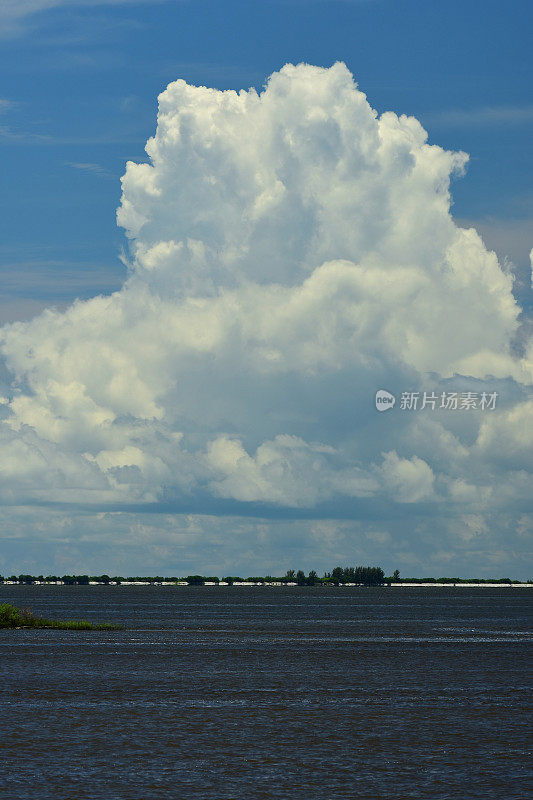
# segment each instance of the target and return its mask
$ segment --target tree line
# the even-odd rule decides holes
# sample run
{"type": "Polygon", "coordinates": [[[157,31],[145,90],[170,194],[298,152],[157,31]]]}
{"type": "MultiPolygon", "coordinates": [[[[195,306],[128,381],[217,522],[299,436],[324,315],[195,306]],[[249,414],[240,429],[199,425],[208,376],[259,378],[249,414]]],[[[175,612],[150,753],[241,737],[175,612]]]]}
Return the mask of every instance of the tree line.
{"type": "Polygon", "coordinates": [[[0,575],[0,584],[7,582],[28,585],[40,583],[49,584],[78,585],[88,585],[92,583],[107,585],[116,585],[124,583],[167,584],[186,583],[193,586],[224,583],[230,585],[244,583],[269,584],[296,584],[300,586],[339,585],[353,584],[367,586],[379,586],[394,583],[447,583],[451,584],[470,583],[493,583],[508,584],[521,582],[507,578],[461,578],[457,577],[401,578],[399,571],[395,570],[392,576],[386,576],[382,568],[373,566],[342,567],[338,566],[320,576],[314,569],[307,574],[302,570],[289,570],[282,576],[226,576],[222,578],[197,574],[182,577],[174,576],[130,576],[130,577],[102,575],[37,575],[23,574],[6,577],[0,575]]]}
{"type": "Polygon", "coordinates": [[[29,574],[12,575],[8,577],[0,576],[0,583],[7,582],[23,584],[43,583],[73,585],[88,585],[92,583],[109,584],[132,583],[148,583],[153,584],[186,582],[190,585],[202,585],[206,583],[226,583],[230,585],[238,583],[276,583],[287,584],[294,583],[301,586],[311,586],[323,584],[336,585],[351,583],[362,585],[382,585],[387,580],[381,567],[348,567],[344,568],[339,566],[334,568],[331,572],[325,572],[321,578],[316,571],[312,570],[307,574],[302,570],[289,570],[282,576],[272,576],[272,575],[243,577],[234,575],[225,576],[222,578],[197,574],[180,577],[176,576],[131,576],[127,577],[104,574],[100,575],[40,575],[36,576],[29,574]]]}

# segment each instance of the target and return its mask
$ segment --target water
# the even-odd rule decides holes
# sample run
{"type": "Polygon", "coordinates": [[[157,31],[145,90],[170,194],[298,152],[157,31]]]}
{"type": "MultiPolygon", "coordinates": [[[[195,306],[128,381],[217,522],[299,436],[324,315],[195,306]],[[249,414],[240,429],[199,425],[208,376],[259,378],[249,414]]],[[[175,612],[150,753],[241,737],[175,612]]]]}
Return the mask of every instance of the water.
{"type": "Polygon", "coordinates": [[[0,798],[147,800],[158,798],[228,800],[293,798],[444,799],[526,798],[528,777],[527,743],[533,589],[430,589],[146,587],[32,587],[0,586],[0,600],[30,607],[45,616],[119,622],[128,627],[118,632],[0,631],[0,697],[1,701],[0,798]]]}

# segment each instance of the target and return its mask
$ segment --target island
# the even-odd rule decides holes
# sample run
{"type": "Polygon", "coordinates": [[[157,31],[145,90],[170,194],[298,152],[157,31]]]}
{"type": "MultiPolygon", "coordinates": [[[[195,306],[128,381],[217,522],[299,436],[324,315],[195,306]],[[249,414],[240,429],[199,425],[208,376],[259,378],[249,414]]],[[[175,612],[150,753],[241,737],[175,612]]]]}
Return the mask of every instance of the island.
{"type": "Polygon", "coordinates": [[[34,613],[28,609],[19,609],[15,606],[8,603],[2,603],[0,606],[0,628],[20,629],[21,628],[44,629],[77,630],[90,631],[117,630],[122,629],[123,626],[107,623],[94,623],[84,620],[62,621],[46,619],[34,613]]]}
{"type": "Polygon", "coordinates": [[[390,588],[411,587],[533,587],[533,580],[523,581],[506,577],[463,578],[459,577],[400,577],[399,570],[395,570],[392,575],[387,576],[381,567],[369,566],[345,567],[337,566],[320,576],[314,569],[307,574],[302,570],[289,569],[283,576],[264,575],[243,577],[235,575],[222,577],[199,574],[190,574],[182,577],[174,576],[111,576],[107,574],[95,575],[82,574],[48,575],[38,575],[22,574],[6,577],[0,576],[0,585],[89,586],[200,586],[236,587],[241,586],[292,587],[299,586],[318,587],[322,586],[349,587],[386,587],[390,588]]]}

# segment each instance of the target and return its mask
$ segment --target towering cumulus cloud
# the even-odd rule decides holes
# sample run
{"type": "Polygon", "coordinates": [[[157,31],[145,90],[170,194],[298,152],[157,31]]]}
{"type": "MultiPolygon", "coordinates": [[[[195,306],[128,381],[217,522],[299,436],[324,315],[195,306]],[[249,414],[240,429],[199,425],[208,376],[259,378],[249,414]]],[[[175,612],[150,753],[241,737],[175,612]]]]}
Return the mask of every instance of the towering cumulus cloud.
{"type": "Polygon", "coordinates": [[[65,313],[50,310],[30,322],[9,325],[0,330],[0,349],[8,371],[1,428],[1,496],[7,504],[54,502],[120,508],[160,507],[173,512],[259,514],[266,519],[289,514],[331,519],[333,515],[379,527],[385,537],[421,535],[428,520],[452,542],[491,542],[496,549],[530,524],[527,507],[532,405],[527,393],[532,371],[531,351],[512,355],[519,314],[510,279],[474,230],[457,227],[450,213],[450,176],[463,173],[468,157],[427,143],[427,134],[415,118],[374,111],[343,63],[327,68],[288,65],[271,77],[264,91],[219,91],[175,81],[160,95],[157,131],[147,144],[148,164],[127,163],[118,220],[130,242],[129,276],[119,293],[73,304],[65,313]],[[439,409],[442,392],[499,393],[496,409],[439,409]],[[401,392],[433,392],[440,398],[436,408],[401,408],[401,392]],[[381,387],[397,396],[395,408],[382,415],[376,412],[373,395],[381,387]]]}

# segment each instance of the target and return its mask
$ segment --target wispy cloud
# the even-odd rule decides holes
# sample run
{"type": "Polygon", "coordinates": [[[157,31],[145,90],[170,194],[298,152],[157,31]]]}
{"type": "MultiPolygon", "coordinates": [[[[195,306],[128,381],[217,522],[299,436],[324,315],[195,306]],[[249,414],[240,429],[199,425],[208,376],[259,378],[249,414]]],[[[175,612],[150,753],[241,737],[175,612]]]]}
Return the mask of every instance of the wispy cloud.
{"type": "Polygon", "coordinates": [[[533,121],[533,105],[527,106],[499,106],[451,110],[420,116],[425,124],[442,125],[453,127],[486,126],[506,124],[516,125],[529,123],[533,121]]]}
{"type": "Polygon", "coordinates": [[[53,142],[50,136],[15,130],[11,127],[6,125],[0,125],[0,144],[48,144],[53,142]]]}
{"type": "Polygon", "coordinates": [[[110,266],[104,266],[86,262],[61,261],[53,259],[15,262],[0,262],[0,274],[3,294],[36,299],[50,298],[69,299],[79,294],[107,291],[112,291],[118,288],[123,280],[124,269],[119,261],[110,266]]]}
{"type": "MultiPolygon", "coordinates": [[[[38,127],[30,122],[26,122],[30,130],[20,124],[15,113],[9,120],[5,118],[11,111],[18,110],[23,104],[9,99],[0,97],[0,117],[4,114],[4,121],[0,125],[0,145],[43,146],[77,146],[119,144],[138,144],[138,138],[130,124],[127,130],[116,130],[93,136],[82,135],[78,136],[66,136],[32,130],[31,127],[38,127]]],[[[68,161],[67,165],[77,169],[88,171],[102,175],[111,175],[105,168],[95,162],[88,162],[68,161]]]]}
{"type": "Polygon", "coordinates": [[[55,146],[73,146],[102,145],[117,144],[121,145],[128,144],[138,144],[138,139],[131,133],[112,132],[93,137],[81,136],[80,137],[70,136],[66,137],[46,134],[39,134],[15,129],[5,125],[0,125],[0,145],[12,145],[55,146]]]}
{"type": "Polygon", "coordinates": [[[108,294],[119,289],[124,279],[124,270],[119,261],[105,266],[84,261],[33,260],[27,261],[4,261],[0,253],[0,326],[6,323],[31,319],[50,306],[62,310],[77,298],[87,298],[99,294],[108,294]]]}
{"type": "MultiPolygon", "coordinates": [[[[50,306],[50,298],[39,299],[14,297],[6,295],[0,295],[0,326],[8,323],[28,320],[36,316],[50,306]]],[[[59,309],[66,307],[68,302],[64,301],[63,303],[56,303],[55,307],[59,309]]]]}
{"type": "Polygon", "coordinates": [[[121,111],[126,112],[132,111],[134,109],[138,106],[139,100],[137,95],[132,94],[121,98],[119,102],[119,107],[121,111]]]}
{"type": "Polygon", "coordinates": [[[169,0],[3,0],[0,4],[0,36],[14,36],[23,34],[26,30],[23,22],[34,15],[63,6],[74,7],[72,6],[83,7],[114,5],[152,5],[164,3],[169,0]]]}
{"type": "Polygon", "coordinates": [[[65,165],[77,170],[99,176],[104,177],[115,177],[111,172],[99,164],[95,163],[85,162],[66,162],[65,165]]]}

